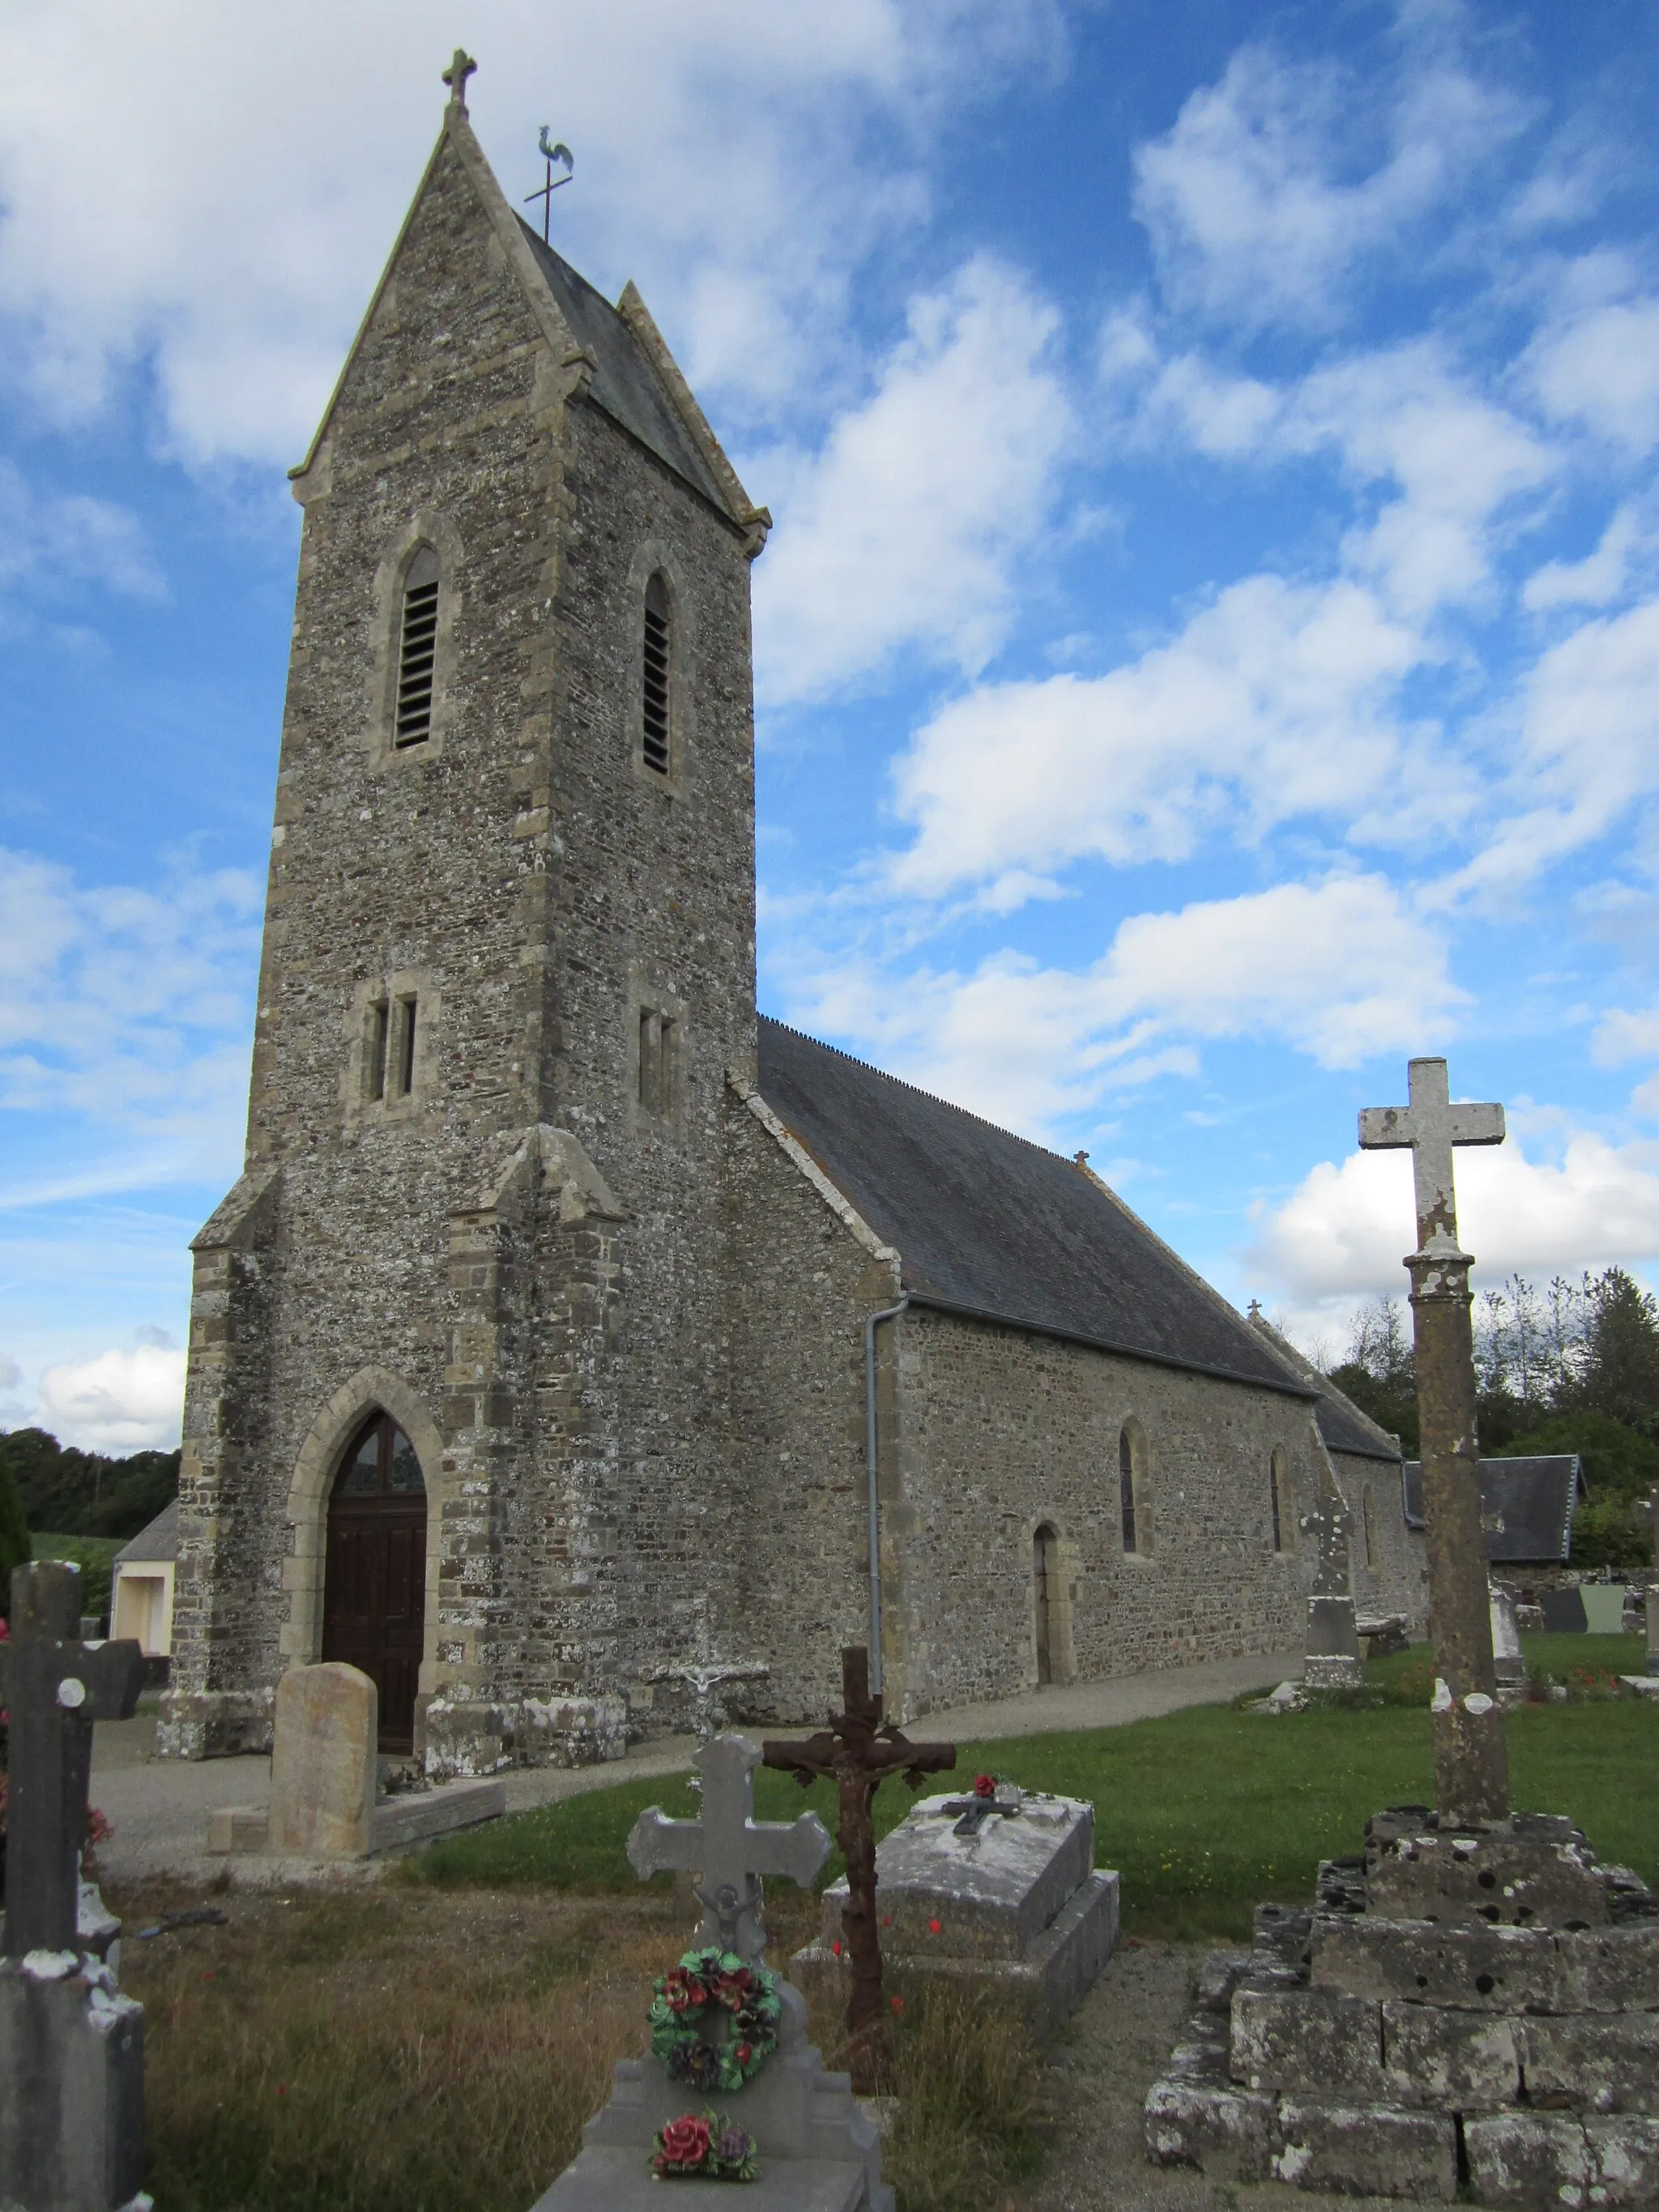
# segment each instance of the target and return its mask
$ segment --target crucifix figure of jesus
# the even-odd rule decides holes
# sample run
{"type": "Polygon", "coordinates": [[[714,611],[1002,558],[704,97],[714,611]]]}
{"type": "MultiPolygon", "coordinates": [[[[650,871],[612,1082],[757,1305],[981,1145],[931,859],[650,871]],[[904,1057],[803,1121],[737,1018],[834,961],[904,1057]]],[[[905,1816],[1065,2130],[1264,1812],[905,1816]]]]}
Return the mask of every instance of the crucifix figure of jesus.
{"type": "Polygon", "coordinates": [[[1442,1822],[1497,1820],[1510,1809],[1504,1716],[1497,1698],[1480,1474],[1469,1278],[1473,1260],[1458,1245],[1453,1170],[1454,1146],[1499,1145],[1505,1135],[1504,1110],[1498,1104],[1452,1104],[1444,1060],[1416,1058],[1409,1063],[1407,1107],[1364,1109],[1359,1116],[1359,1143],[1364,1149],[1413,1149],[1419,1248],[1404,1262],[1410,1273],[1421,1433],[1420,1447],[1437,1680],[1434,1701],[1437,1796],[1442,1822]]]}
{"type": "Polygon", "coordinates": [[[830,1851],[830,1838],[816,1813],[805,1812],[791,1823],[757,1822],[752,1813],[752,1774],[763,1754],[750,1739],[728,1733],[704,1744],[698,1754],[702,1814],[694,1820],[671,1819],[654,1805],[641,1814],[628,1842],[627,1856],[641,1881],[660,1871],[694,1871],[701,1876],[696,1892],[706,1914],[693,1939],[693,1948],[717,1945],[753,1965],[762,1960],[766,1940],[762,1912],[762,1876],[784,1875],[803,1887],[810,1886],[830,1851]]]}
{"type": "Polygon", "coordinates": [[[874,1794],[884,1779],[901,1772],[914,1790],[926,1773],[952,1770],[957,1763],[954,1744],[912,1744],[893,1723],[883,1724],[883,1698],[869,1690],[868,1650],[857,1645],[842,1650],[844,1711],[830,1717],[828,1729],[803,1741],[765,1742],[762,1753],[766,1766],[794,1772],[804,1787],[821,1775],[834,1778],[839,1791],[839,1842],[846,1864],[848,1896],[842,1917],[854,1975],[847,2024],[854,2086],[863,2094],[873,2087],[883,2027],[882,1966],[875,1901],[877,1883],[872,1810],[874,1794]]]}
{"type": "Polygon", "coordinates": [[[88,1785],[94,1720],[131,1717],[144,1679],[143,1656],[137,1641],[83,1643],[80,1638],[81,1578],[78,1568],[63,1562],[42,1562],[16,1569],[12,1576],[9,1638],[0,1647],[0,1702],[9,1714],[9,1762],[4,1951],[9,1956],[77,1951],[80,1857],[86,1838],[88,1785]]]}

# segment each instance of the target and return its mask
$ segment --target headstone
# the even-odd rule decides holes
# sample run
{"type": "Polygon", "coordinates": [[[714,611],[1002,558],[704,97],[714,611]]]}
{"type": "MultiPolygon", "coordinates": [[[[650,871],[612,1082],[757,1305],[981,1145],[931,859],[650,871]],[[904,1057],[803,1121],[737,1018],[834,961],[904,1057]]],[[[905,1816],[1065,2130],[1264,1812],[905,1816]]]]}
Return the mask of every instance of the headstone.
{"type": "Polygon", "coordinates": [[[1307,1640],[1303,1683],[1310,1689],[1361,1687],[1364,1679],[1350,1571],[1351,1516],[1334,1488],[1326,1487],[1314,1509],[1300,1519],[1303,1534],[1316,1544],[1318,1563],[1314,1589],[1308,1601],[1307,1640]]]}
{"type": "Polygon", "coordinates": [[[1650,1676],[1659,1677],[1659,1583],[1647,1584],[1645,1591],[1646,1672],[1650,1676]]]}
{"type": "MultiPolygon", "coordinates": [[[[665,2198],[649,2166],[654,2140],[671,2122],[710,2109],[753,2139],[759,2172],[738,2200],[748,2212],[894,2212],[894,2193],[881,2179],[878,2132],[854,2100],[849,2075],[825,2072],[818,2051],[805,2040],[805,2004],[798,1989],[783,1980],[778,2046],[758,2072],[735,2091],[698,2092],[673,2081],[656,2058],[622,2062],[615,2069],[611,2099],[584,2130],[582,2151],[538,2203],[534,2212],[662,2212],[662,2205],[718,2190],[722,2204],[732,2183],[678,2179],[665,2198]]],[[[628,1856],[642,1880],[658,1870],[694,1870],[705,1916],[692,1942],[725,1944],[748,1961],[758,1960],[764,1946],[762,1877],[770,1872],[810,1885],[830,1851],[830,1838],[814,1813],[787,1824],[759,1822],[752,1815],[752,1776],[762,1758],[758,1746],[738,1734],[719,1736],[700,1752],[701,1817],[672,1820],[654,1807],[641,1814],[629,1839],[628,1856]]]]}
{"type": "Polygon", "coordinates": [[[1579,1588],[1576,1585],[1542,1593],[1540,1603],[1545,1630],[1553,1633],[1586,1633],[1589,1626],[1587,1612],[1579,1588]]]}
{"type": "Polygon", "coordinates": [[[268,1847],[276,1855],[343,1857],[366,1856],[372,1847],[378,1771],[378,1694],[373,1680],[359,1669],[341,1662],[293,1668],[280,1680],[276,1693],[268,1847]]]}
{"type": "MultiPolygon", "coordinates": [[[[900,1987],[933,1977],[993,1989],[1022,2014],[1038,2039],[1049,2038],[1086,1995],[1112,1954],[1117,1936],[1119,1876],[1095,1868],[1093,1808],[1087,1802],[1010,1790],[1004,1785],[992,1796],[967,1799],[945,1795],[923,1798],[877,1848],[876,1863],[885,1971],[900,1987]]],[[[841,1921],[848,1890],[844,1877],[823,1893],[821,1934],[791,1960],[796,1977],[845,1979],[848,1969],[841,1921]]]]}
{"type": "Polygon", "coordinates": [[[1500,1688],[1513,1690],[1523,1688],[1527,1680],[1526,1663],[1521,1649],[1513,1596],[1505,1585],[1494,1582],[1488,1585],[1495,1677],[1500,1688]]]}
{"type": "Polygon", "coordinates": [[[131,1717],[144,1677],[138,1643],[88,1643],[80,1637],[80,1571],[66,1563],[43,1562],[15,1570],[11,1583],[10,1638],[0,1647],[0,1698],[9,1716],[7,1906],[0,1960],[0,2202],[9,2212],[109,2212],[142,2202],[143,2017],[142,2008],[118,1991],[110,1958],[118,1926],[80,1876],[94,1720],[131,1717]]]}

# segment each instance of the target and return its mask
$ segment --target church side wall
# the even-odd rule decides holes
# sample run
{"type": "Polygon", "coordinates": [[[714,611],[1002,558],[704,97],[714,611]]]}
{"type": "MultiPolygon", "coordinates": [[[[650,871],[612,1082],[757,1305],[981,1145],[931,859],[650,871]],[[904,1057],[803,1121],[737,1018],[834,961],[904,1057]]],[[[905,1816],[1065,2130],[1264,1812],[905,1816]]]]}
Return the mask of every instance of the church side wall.
{"type": "Polygon", "coordinates": [[[1295,1514],[1308,1510],[1316,1494],[1316,1442],[1307,1401],[915,1308],[900,1322],[901,1497],[890,1510],[892,1581],[902,1615],[902,1658],[890,1679],[908,1716],[1030,1689],[1037,1680],[1033,1534],[1044,1522],[1056,1532],[1060,1581],[1050,1620],[1059,1676],[1087,1679],[1260,1652],[1302,1650],[1313,1563],[1304,1547],[1277,1556],[1273,1548],[1268,1465],[1275,1446],[1285,1451],[1295,1514]],[[1146,1438],[1151,1547],[1126,1557],[1119,1509],[1119,1436],[1131,1420],[1146,1438]]]}
{"type": "Polygon", "coordinates": [[[1413,1545],[1405,1522],[1400,1465],[1334,1451],[1331,1459],[1352,1515],[1351,1572],[1357,1611],[1362,1617],[1401,1613],[1408,1615],[1408,1633],[1416,1638],[1426,1633],[1426,1557],[1421,1544],[1413,1545]]]}
{"type": "MultiPolygon", "coordinates": [[[[896,1299],[893,1263],[873,1259],[740,1099],[730,1096],[726,1211],[733,1224],[731,1325],[735,1350],[731,1381],[732,1455],[744,1466],[748,1488],[739,1546],[741,1625],[730,1640],[770,1668],[767,1680],[734,1687],[732,1710],[775,1723],[817,1722],[840,1704],[842,1647],[869,1641],[864,1317],[896,1299]]],[[[890,1434],[894,1413],[884,1328],[883,1436],[890,1434]]]]}

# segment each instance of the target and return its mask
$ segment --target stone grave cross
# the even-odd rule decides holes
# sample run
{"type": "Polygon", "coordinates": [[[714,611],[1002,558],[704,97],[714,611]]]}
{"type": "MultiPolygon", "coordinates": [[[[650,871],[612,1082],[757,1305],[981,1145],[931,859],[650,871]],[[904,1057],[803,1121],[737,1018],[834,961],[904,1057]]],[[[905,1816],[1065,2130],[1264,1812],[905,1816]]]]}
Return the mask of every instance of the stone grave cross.
{"type": "Polygon", "coordinates": [[[1451,1104],[1445,1060],[1418,1058],[1408,1064],[1408,1107],[1364,1109],[1359,1116],[1359,1144],[1364,1149],[1413,1149],[1419,1249],[1404,1261],[1411,1275],[1431,1614],[1437,1677],[1434,1700],[1437,1795],[1443,1823],[1499,1820],[1509,1811],[1505,1717],[1497,1699],[1479,1465],[1469,1279],[1473,1259],[1458,1246],[1453,1173],[1454,1146],[1501,1144],[1505,1133],[1504,1109],[1498,1104],[1451,1104]]]}
{"type": "Polygon", "coordinates": [[[4,1951],[8,1956],[77,1951],[80,1855],[85,1842],[94,1721],[131,1717],[143,1681],[143,1661],[137,1641],[84,1643],[78,1635],[81,1601],[80,1570],[64,1562],[42,1562],[17,1568],[12,1576],[9,1638],[0,1647],[0,1698],[9,1716],[9,1776],[4,1951]]]}
{"type": "Polygon", "coordinates": [[[876,1874],[872,1806],[876,1790],[884,1778],[901,1772],[913,1790],[925,1773],[954,1769],[957,1761],[954,1744],[913,1744],[891,1723],[884,1725],[882,1696],[870,1692],[867,1649],[857,1645],[842,1650],[844,1711],[830,1717],[829,1729],[804,1740],[766,1742],[762,1754],[768,1767],[793,1771],[804,1786],[817,1777],[831,1777],[837,1784],[840,1814],[838,1838],[846,1864],[849,1895],[842,1918],[854,1976],[847,2018],[855,2088],[872,2085],[876,2048],[883,2029],[882,1966],[875,1902],[876,1874]]]}
{"type": "Polygon", "coordinates": [[[753,1964],[762,1960],[766,1941],[762,1913],[762,1875],[783,1875],[804,1887],[810,1886],[830,1851],[830,1838],[816,1813],[805,1812],[791,1823],[757,1822],[752,1814],[752,1771],[761,1762],[760,1748],[742,1735],[728,1734],[705,1743],[698,1755],[702,1812],[696,1820],[670,1819],[653,1805],[641,1814],[626,1845],[629,1860],[641,1881],[660,1871],[693,1871],[702,1877],[695,1890],[706,1914],[693,1939],[694,1948],[715,1944],[753,1964]]]}

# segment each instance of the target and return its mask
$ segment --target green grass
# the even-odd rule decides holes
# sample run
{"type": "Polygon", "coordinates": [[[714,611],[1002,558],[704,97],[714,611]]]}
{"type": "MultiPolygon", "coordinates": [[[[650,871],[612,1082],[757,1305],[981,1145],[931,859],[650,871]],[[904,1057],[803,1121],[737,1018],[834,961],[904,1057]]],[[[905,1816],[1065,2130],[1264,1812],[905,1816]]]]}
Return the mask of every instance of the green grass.
{"type": "Polygon", "coordinates": [[[82,1573],[83,1613],[107,1622],[114,1559],[128,1539],[41,1533],[32,1534],[31,1547],[33,1559],[68,1560],[80,1567],[82,1573]]]}
{"type": "MultiPolygon", "coordinates": [[[[989,1767],[1026,1786],[1090,1799],[1096,1808],[1097,1863],[1121,1870],[1125,1931],[1147,1937],[1194,1942],[1246,1937],[1255,1903],[1307,1899],[1320,1858],[1357,1854],[1367,1816],[1388,1805],[1433,1801],[1432,1743],[1425,1695],[1362,1711],[1333,1708],[1270,1717],[1226,1707],[1200,1707],[1125,1727],[961,1746],[957,1778],[989,1767]]],[[[1644,1879],[1659,1887],[1659,1838],[1650,1815],[1653,1777],[1659,1767],[1659,1708],[1644,1703],[1586,1700],[1522,1707],[1510,1715],[1509,1735],[1513,1797],[1518,1806],[1571,1814],[1602,1857],[1632,1865],[1644,1879]]],[[[637,1813],[651,1802],[684,1817],[696,1810],[684,1777],[598,1791],[436,1844],[409,1864],[409,1878],[447,1884],[546,1884],[560,1889],[603,1891],[634,1887],[623,1849],[637,1813]]],[[[834,1833],[835,1808],[826,1784],[804,1793],[786,1776],[757,1774],[757,1816],[779,1820],[811,1804],[834,1833]]],[[[1571,1646],[1568,1662],[1602,1662],[1627,1638],[1527,1638],[1557,1672],[1555,1645],[1571,1646]]],[[[901,1783],[886,1784],[876,1798],[878,1834],[895,1826],[913,1802],[901,1783]]],[[[1425,1656],[1419,1650],[1380,1663],[1376,1673],[1406,1683],[1425,1656]]],[[[822,1878],[841,1870],[837,1855],[822,1878]]]]}

